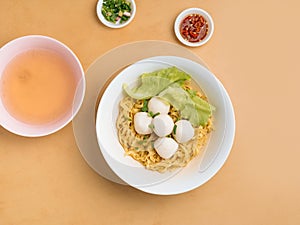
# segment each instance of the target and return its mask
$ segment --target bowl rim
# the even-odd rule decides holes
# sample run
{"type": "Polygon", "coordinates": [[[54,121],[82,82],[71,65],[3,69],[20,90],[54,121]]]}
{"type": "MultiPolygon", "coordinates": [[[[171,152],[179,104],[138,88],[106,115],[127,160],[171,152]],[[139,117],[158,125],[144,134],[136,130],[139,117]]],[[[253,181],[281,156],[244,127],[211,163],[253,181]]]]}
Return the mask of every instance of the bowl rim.
{"type": "Polygon", "coordinates": [[[188,8],[179,13],[179,14],[176,18],[174,24],[174,31],[177,38],[181,43],[187,46],[192,47],[198,47],[203,45],[207,43],[211,38],[214,32],[214,24],[213,20],[211,16],[208,12],[203,9],[199,8],[188,8]],[[189,14],[199,14],[205,17],[205,18],[209,24],[209,28],[207,36],[202,40],[198,42],[190,42],[184,39],[180,33],[179,27],[182,20],[189,14]]]}
{"type": "Polygon", "coordinates": [[[98,0],[96,8],[96,12],[99,19],[104,25],[108,27],[117,29],[118,28],[122,28],[126,26],[131,23],[131,22],[134,18],[136,13],[136,5],[134,0],[128,0],[126,1],[130,1],[132,5],[131,15],[129,19],[125,22],[121,24],[115,24],[111,22],[106,20],[104,16],[103,16],[101,12],[102,6],[104,0],[98,0]]]}

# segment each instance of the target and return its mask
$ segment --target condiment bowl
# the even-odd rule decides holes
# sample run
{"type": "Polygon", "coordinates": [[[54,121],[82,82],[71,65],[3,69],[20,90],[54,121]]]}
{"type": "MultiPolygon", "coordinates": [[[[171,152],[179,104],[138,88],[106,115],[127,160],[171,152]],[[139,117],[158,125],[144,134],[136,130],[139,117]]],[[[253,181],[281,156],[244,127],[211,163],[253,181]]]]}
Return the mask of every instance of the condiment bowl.
{"type": "Polygon", "coordinates": [[[102,10],[103,4],[105,0],[99,0],[97,4],[96,11],[98,17],[101,22],[106,26],[112,28],[122,28],[128,25],[134,19],[136,11],[136,5],[134,0],[125,0],[125,1],[130,3],[131,9],[130,16],[128,20],[123,22],[124,23],[119,23],[117,22],[115,23],[107,20],[102,13],[102,10]]]}
{"type": "Polygon", "coordinates": [[[211,37],[212,37],[214,30],[214,23],[212,18],[209,13],[202,9],[198,8],[188,8],[181,12],[177,17],[174,24],[174,29],[176,36],[180,42],[187,46],[192,47],[197,47],[203,45],[208,42],[211,37]],[[196,15],[194,14],[202,16],[206,21],[207,23],[207,32],[205,37],[201,40],[194,42],[189,41],[185,38],[182,36],[180,28],[183,20],[190,15],[196,15]]]}

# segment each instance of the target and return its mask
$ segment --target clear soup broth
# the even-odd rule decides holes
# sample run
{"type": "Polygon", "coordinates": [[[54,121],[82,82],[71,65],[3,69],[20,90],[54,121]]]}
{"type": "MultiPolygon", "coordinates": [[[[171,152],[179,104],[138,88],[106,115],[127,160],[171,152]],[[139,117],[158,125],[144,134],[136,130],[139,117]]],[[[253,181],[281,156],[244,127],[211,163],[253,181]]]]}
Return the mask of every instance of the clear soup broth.
{"type": "Polygon", "coordinates": [[[30,124],[44,124],[59,120],[62,117],[72,110],[73,97],[74,97],[76,89],[76,79],[73,71],[70,65],[62,56],[55,52],[44,49],[32,49],[19,54],[11,60],[3,72],[0,85],[1,89],[1,96],[3,103],[7,110],[14,117],[20,121],[30,124]]]}

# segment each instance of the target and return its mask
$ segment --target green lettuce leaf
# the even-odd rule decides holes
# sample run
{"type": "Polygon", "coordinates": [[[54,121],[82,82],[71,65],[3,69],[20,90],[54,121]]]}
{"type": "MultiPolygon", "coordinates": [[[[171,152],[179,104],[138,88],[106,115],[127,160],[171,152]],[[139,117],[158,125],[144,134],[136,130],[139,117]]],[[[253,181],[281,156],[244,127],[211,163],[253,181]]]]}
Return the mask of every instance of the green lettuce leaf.
{"type": "Polygon", "coordinates": [[[176,109],[180,111],[180,116],[184,119],[188,119],[191,123],[193,125],[197,127],[201,125],[204,126],[207,124],[208,120],[211,116],[213,107],[207,102],[198,96],[190,93],[179,86],[175,84],[168,87],[158,95],[158,96],[172,104],[176,109]]]}
{"type": "Polygon", "coordinates": [[[135,88],[130,89],[127,84],[123,84],[123,88],[127,94],[131,97],[135,99],[147,99],[157,95],[171,84],[176,83],[180,85],[184,83],[184,81],[192,79],[189,77],[191,76],[175,67],[171,67],[164,69],[160,70],[149,73],[145,73],[140,76],[140,81],[141,85],[135,88]]]}
{"type": "Polygon", "coordinates": [[[204,100],[198,96],[196,90],[185,90],[181,87],[184,82],[191,79],[191,76],[175,67],[171,67],[169,68],[160,70],[149,73],[145,73],[140,76],[140,85],[134,88],[130,89],[127,84],[124,84],[123,87],[126,93],[131,97],[135,99],[148,99],[154,96],[158,96],[165,100],[170,104],[174,106],[180,113],[181,118],[189,120],[193,125],[197,127],[201,125],[204,126],[207,124],[208,120],[211,116],[214,107],[204,100]]]}

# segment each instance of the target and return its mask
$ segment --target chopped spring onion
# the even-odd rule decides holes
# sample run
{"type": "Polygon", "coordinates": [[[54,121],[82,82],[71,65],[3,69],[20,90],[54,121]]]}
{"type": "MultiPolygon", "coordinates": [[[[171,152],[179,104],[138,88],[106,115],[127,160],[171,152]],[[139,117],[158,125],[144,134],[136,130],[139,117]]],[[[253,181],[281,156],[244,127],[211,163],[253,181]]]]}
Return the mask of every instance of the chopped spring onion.
{"type": "Polygon", "coordinates": [[[116,24],[121,23],[123,23],[129,19],[131,15],[131,10],[132,10],[130,2],[125,0],[104,0],[103,3],[101,12],[105,19],[111,22],[116,24]]]}
{"type": "Polygon", "coordinates": [[[176,135],[177,125],[175,124],[173,128],[173,134],[176,135]]]}
{"type": "Polygon", "coordinates": [[[148,100],[144,99],[143,102],[143,106],[141,110],[143,112],[147,112],[148,110],[148,100]]]}

